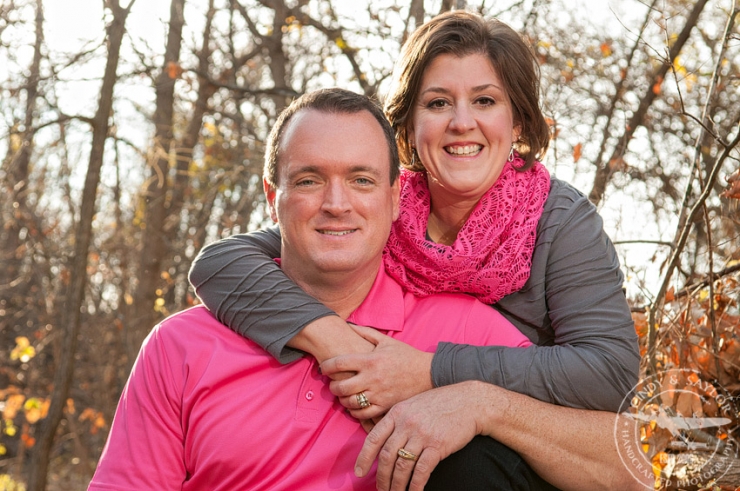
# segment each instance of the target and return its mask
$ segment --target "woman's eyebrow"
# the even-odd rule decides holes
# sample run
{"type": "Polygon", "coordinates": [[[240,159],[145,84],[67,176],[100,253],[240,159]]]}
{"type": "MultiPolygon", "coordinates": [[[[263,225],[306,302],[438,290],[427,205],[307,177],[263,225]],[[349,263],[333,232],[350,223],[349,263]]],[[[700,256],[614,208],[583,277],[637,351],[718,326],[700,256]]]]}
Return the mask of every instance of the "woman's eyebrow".
{"type": "MultiPolygon", "coordinates": [[[[478,86],[472,87],[472,92],[480,92],[492,88],[499,90],[504,90],[496,84],[490,83],[488,84],[483,84],[478,86]]],[[[421,95],[423,95],[430,92],[434,93],[438,93],[447,94],[451,92],[449,89],[442,87],[429,87],[421,92],[421,95]]]]}

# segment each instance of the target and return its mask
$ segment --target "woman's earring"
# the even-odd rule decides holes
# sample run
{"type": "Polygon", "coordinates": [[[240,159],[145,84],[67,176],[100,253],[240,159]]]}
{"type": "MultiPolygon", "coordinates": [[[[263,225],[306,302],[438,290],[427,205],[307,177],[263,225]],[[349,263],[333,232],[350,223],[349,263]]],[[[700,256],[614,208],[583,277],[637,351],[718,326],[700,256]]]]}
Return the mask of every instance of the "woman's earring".
{"type": "Polygon", "coordinates": [[[411,169],[412,168],[415,166],[416,158],[416,152],[414,148],[412,146],[411,151],[412,157],[410,165],[411,169]]]}
{"type": "Polygon", "coordinates": [[[508,162],[513,162],[514,158],[514,149],[513,144],[510,149],[510,151],[508,157],[508,162]]]}

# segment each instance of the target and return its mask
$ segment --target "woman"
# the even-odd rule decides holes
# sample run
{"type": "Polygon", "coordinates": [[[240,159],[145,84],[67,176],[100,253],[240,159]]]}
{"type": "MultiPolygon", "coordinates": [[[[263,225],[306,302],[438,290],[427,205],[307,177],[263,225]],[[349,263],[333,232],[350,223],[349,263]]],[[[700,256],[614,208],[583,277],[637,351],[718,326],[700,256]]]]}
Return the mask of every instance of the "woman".
{"type": "MultiPolygon", "coordinates": [[[[616,411],[636,381],[639,360],[636,337],[622,288],[622,278],[616,254],[591,203],[571,186],[550,177],[538,161],[548,145],[548,129],[539,108],[538,68],[531,52],[514,31],[498,21],[486,21],[473,14],[458,11],[438,16],[419,28],[407,41],[394,73],[394,84],[385,102],[385,112],[396,132],[402,163],[407,169],[402,182],[402,216],[395,224],[384,256],[388,272],[419,296],[432,291],[465,291],[492,304],[537,345],[527,348],[477,347],[440,343],[433,357],[391,340],[362,331],[367,340],[353,332],[341,320],[289,282],[269,258],[279,255],[279,237],[274,229],[245,236],[235,236],[205,248],[192,266],[191,280],[202,300],[225,324],[257,342],[286,364],[306,351],[322,362],[322,371],[335,378],[330,388],[352,415],[365,421],[382,415],[398,402],[428,394],[461,400],[461,393],[429,389],[476,379],[544,402],[577,408],[616,411]]],[[[363,459],[378,451],[385,441],[399,442],[426,466],[415,486],[428,475],[424,454],[428,442],[416,442],[412,450],[409,430],[384,426],[382,438],[362,454],[363,459]]],[[[402,489],[414,466],[405,456],[396,460],[392,450],[380,458],[379,481],[393,479],[393,488],[402,489]]],[[[465,444],[456,440],[441,458],[465,444]]]]}

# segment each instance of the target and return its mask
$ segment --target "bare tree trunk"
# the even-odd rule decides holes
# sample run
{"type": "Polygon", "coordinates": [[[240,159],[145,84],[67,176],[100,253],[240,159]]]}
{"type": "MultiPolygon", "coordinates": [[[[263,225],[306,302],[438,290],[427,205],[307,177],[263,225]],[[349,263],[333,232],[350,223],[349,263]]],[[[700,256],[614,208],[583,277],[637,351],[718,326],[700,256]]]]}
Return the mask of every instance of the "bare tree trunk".
{"type": "Polygon", "coordinates": [[[170,215],[179,215],[184,205],[185,192],[188,188],[189,180],[189,171],[194,149],[198,141],[204,116],[208,108],[208,101],[215,92],[216,88],[206,77],[210,61],[211,53],[210,44],[213,18],[215,14],[214,0],[210,0],[203,34],[201,51],[198,55],[199,62],[198,66],[199,76],[198,94],[191,117],[184,135],[176,150],[176,171],[172,195],[172,200],[169,211],[170,215]]]}
{"type": "Polygon", "coordinates": [[[595,164],[597,168],[592,189],[588,198],[597,206],[603,198],[606,187],[614,172],[620,168],[623,156],[636,130],[642,123],[648,110],[660,92],[653,89],[656,85],[660,85],[675,59],[689,38],[691,32],[696,25],[700,15],[709,0],[697,0],[686,22],[682,31],[670,49],[665,61],[652,76],[648,85],[649,89],[642,99],[637,109],[633,114],[609,159],[605,161],[597,161],[595,164]]]}
{"type": "Polygon", "coordinates": [[[127,326],[127,350],[129,354],[129,365],[132,364],[141,342],[158,317],[158,313],[155,309],[156,291],[161,279],[162,261],[168,250],[165,234],[167,215],[167,201],[169,162],[173,139],[174,90],[178,74],[184,22],[184,10],[185,0],[172,0],[167,45],[162,70],[155,82],[156,100],[156,111],[154,115],[155,135],[153,144],[151,173],[146,188],[145,232],[143,236],[140,260],[141,264],[135,307],[136,312],[133,325],[127,326]]]}
{"type": "MultiPolygon", "coordinates": [[[[29,167],[33,150],[35,130],[34,125],[37,109],[37,101],[39,94],[40,68],[42,57],[44,15],[42,1],[37,0],[36,4],[34,52],[25,86],[26,99],[24,119],[19,148],[7,161],[10,180],[7,187],[10,203],[7,220],[0,229],[0,237],[2,245],[0,256],[3,266],[0,270],[0,288],[6,289],[11,293],[3,296],[10,299],[12,308],[22,316],[16,318],[16,322],[23,323],[26,312],[34,311],[34,299],[27,297],[33,280],[30,275],[26,278],[21,278],[21,267],[27,254],[24,247],[24,242],[21,238],[21,231],[27,224],[29,230],[35,229],[28,224],[34,219],[33,213],[28,209],[27,200],[29,181],[29,167]]],[[[6,332],[13,332],[9,325],[6,332]]],[[[10,146],[12,152],[12,142],[10,146]]]]}
{"type": "Polygon", "coordinates": [[[411,33],[416,29],[423,24],[425,13],[424,4],[423,0],[412,0],[410,5],[405,29],[401,40],[401,44],[405,43],[411,33]],[[412,30],[409,26],[411,19],[414,19],[414,25],[412,30]]]}
{"type": "MultiPolygon", "coordinates": [[[[193,160],[194,149],[198,142],[204,118],[209,106],[209,101],[215,92],[217,87],[208,79],[209,66],[211,62],[211,44],[213,21],[216,12],[214,0],[209,0],[205,26],[203,31],[201,48],[198,54],[198,92],[191,116],[184,134],[175,151],[176,170],[172,192],[172,196],[168,210],[168,227],[166,231],[173,241],[172,251],[184,251],[187,239],[190,235],[187,216],[184,222],[179,218],[182,214],[190,187],[191,177],[190,167],[193,160]]],[[[165,297],[165,306],[179,310],[185,306],[187,287],[187,272],[190,265],[180,253],[180,260],[173,264],[175,271],[165,297]]]]}
{"type": "Polygon", "coordinates": [[[80,213],[80,218],[75,231],[75,251],[71,271],[70,287],[62,312],[61,326],[64,331],[61,354],[55,374],[53,392],[47,417],[43,421],[29,467],[28,491],[41,491],[45,490],[52,446],[57,429],[62,417],[72,380],[80,325],[80,317],[86,283],[86,271],[89,247],[92,236],[92,224],[105,144],[109,128],[109,117],[112,107],[114,86],[117,80],[116,72],[119,61],[120,50],[125,30],[125,21],[135,0],[131,0],[126,8],[120,7],[118,0],[108,0],[106,4],[113,14],[112,20],[107,28],[108,56],[97,110],[93,122],[93,133],[89,164],[85,182],[80,213]]]}

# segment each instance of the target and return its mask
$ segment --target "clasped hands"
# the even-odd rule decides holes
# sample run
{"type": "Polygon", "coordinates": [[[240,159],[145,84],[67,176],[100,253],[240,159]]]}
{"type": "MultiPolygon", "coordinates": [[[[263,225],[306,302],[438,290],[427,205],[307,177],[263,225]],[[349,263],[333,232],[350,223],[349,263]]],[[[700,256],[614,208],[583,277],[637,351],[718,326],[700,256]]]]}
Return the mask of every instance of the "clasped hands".
{"type": "Polygon", "coordinates": [[[351,415],[361,421],[369,433],[356,461],[355,474],[361,477],[368,474],[377,456],[377,489],[382,490],[405,490],[410,481],[410,490],[422,490],[432,471],[440,461],[464,446],[480,431],[476,422],[476,415],[465,392],[472,390],[468,383],[434,389],[431,379],[431,361],[434,354],[419,350],[370,328],[351,325],[356,332],[376,347],[370,352],[341,355],[327,360],[320,364],[322,373],[331,378],[330,389],[351,415]],[[400,448],[418,457],[416,461],[398,457],[400,448]],[[360,407],[364,398],[371,404],[367,408],[360,407]]]}

